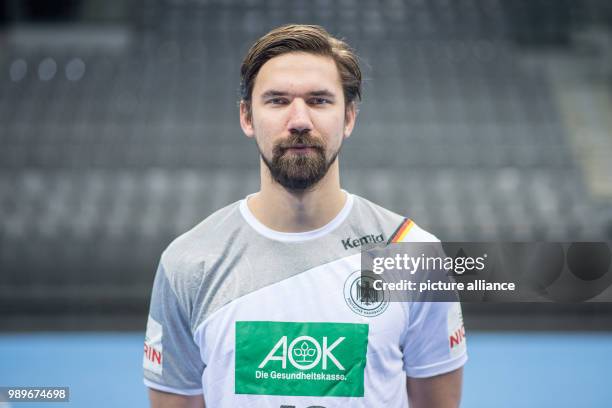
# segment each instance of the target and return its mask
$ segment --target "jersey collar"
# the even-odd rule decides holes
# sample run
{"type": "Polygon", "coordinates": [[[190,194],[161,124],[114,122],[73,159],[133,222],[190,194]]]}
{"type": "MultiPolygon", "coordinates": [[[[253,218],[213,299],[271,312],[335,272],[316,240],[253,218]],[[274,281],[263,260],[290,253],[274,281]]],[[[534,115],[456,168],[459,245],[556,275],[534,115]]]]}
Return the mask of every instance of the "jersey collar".
{"type": "Polygon", "coordinates": [[[266,226],[258,220],[256,218],[248,207],[247,201],[253,194],[249,195],[240,201],[239,208],[242,215],[247,223],[260,234],[270,239],[285,242],[295,242],[306,241],[322,237],[335,229],[346,219],[352,208],[354,200],[353,195],[343,190],[342,191],[346,194],[347,198],[343,207],[339,213],[327,224],[317,229],[303,232],[299,232],[293,233],[276,231],[266,226]]]}

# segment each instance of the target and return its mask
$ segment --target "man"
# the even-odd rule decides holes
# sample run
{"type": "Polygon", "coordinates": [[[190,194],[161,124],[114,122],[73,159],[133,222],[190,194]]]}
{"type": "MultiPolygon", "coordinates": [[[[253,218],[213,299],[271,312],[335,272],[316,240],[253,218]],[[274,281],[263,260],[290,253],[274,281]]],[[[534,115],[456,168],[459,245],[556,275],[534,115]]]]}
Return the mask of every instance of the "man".
{"type": "Polygon", "coordinates": [[[449,336],[461,323],[461,310],[457,303],[395,303],[352,296],[360,275],[360,251],[365,246],[382,242],[429,242],[437,239],[406,219],[340,188],[338,156],[342,143],[352,133],[357,114],[356,104],[361,95],[361,75],[356,57],[345,43],[332,37],[320,26],[289,25],[271,31],[252,46],[241,67],[240,125],[247,137],[255,139],[260,155],[261,190],[218,211],[173,242],[162,254],[154,285],[145,343],[145,383],[149,388],[152,407],[204,407],[263,407],[407,407],[409,399],[411,407],[455,407],[459,405],[463,366],[466,360],[465,343],[449,345],[449,336]]]}

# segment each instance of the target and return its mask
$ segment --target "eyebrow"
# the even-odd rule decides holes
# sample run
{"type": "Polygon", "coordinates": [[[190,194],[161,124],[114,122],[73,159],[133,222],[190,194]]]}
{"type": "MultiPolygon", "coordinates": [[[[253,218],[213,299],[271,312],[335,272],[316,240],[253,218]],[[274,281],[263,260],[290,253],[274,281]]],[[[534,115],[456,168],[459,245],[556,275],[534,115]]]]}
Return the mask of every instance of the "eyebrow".
{"type": "MultiPolygon", "coordinates": [[[[335,95],[334,93],[326,89],[320,89],[322,90],[318,90],[307,93],[308,96],[324,96],[332,98],[336,96],[335,95]]],[[[269,91],[264,92],[261,97],[263,99],[271,97],[284,96],[286,96],[290,94],[287,92],[275,90],[267,90],[269,91]]]]}

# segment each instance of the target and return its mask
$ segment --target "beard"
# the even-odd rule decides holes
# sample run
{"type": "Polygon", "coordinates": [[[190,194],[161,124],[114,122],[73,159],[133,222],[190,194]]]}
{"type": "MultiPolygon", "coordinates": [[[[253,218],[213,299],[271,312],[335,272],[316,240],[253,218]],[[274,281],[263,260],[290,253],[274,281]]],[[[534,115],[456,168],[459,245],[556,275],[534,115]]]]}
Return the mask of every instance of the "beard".
{"type": "Polygon", "coordinates": [[[259,149],[262,159],[270,171],[272,179],[288,190],[295,191],[306,191],[312,189],[327,173],[330,167],[337,158],[340,148],[333,154],[329,160],[326,159],[327,148],[324,142],[320,139],[312,136],[306,132],[300,133],[296,132],[291,134],[288,139],[276,143],[273,149],[273,154],[271,159],[266,158],[261,149],[259,149]],[[305,145],[312,149],[312,150],[297,154],[288,150],[297,145],[305,145]]]}

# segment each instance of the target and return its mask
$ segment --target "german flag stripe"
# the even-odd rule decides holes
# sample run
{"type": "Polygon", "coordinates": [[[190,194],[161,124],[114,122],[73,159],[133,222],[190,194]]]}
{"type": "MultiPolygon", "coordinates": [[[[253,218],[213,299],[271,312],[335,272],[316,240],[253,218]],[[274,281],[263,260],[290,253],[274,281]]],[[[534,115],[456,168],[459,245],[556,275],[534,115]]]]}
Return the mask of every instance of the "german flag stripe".
{"type": "Polygon", "coordinates": [[[404,220],[396,230],[391,237],[388,242],[389,243],[393,243],[402,242],[403,240],[414,224],[412,220],[407,218],[404,219],[404,220]]]}

